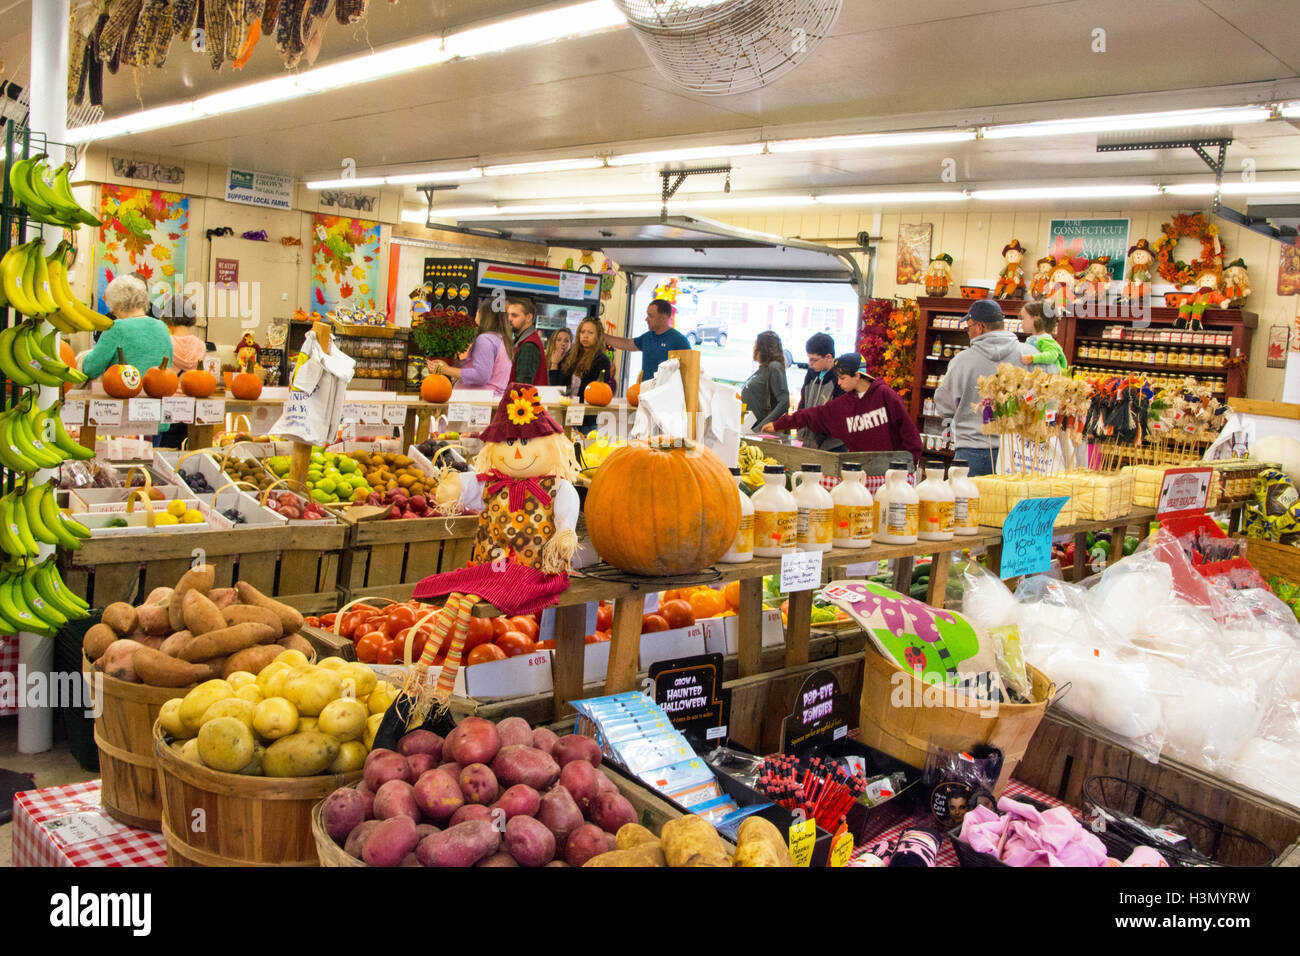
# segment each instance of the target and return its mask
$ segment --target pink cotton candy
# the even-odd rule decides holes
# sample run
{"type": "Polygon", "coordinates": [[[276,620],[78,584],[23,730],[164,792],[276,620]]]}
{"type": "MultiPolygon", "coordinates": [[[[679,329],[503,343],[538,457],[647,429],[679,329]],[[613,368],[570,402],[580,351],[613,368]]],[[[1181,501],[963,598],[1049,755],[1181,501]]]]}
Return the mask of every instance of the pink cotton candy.
{"type": "Polygon", "coordinates": [[[998,804],[1002,817],[982,805],[968,812],[963,822],[961,838],[979,852],[995,854],[1008,865],[1019,867],[1101,867],[1107,864],[1105,848],[1096,837],[1085,829],[1077,818],[1064,807],[1052,808],[1041,813],[1031,805],[1004,797],[998,804]]]}
{"type": "Polygon", "coordinates": [[[1166,867],[1170,866],[1155,849],[1145,846],[1138,846],[1121,866],[1128,867],[1166,867]]]}

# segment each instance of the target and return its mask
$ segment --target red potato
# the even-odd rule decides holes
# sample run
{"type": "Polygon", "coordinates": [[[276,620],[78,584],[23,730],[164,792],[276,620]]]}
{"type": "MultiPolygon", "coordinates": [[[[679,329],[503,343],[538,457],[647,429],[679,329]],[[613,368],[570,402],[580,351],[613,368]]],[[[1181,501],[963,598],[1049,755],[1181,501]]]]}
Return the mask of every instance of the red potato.
{"type": "Polygon", "coordinates": [[[357,859],[362,859],[362,853],[365,842],[374,831],[381,825],[383,821],[373,820],[367,820],[357,825],[348,836],[344,846],[345,852],[357,859]]]}
{"type": "Polygon", "coordinates": [[[437,761],[432,755],[424,753],[410,754],[405,758],[411,770],[411,779],[418,780],[421,775],[431,769],[435,769],[437,765],[437,761]]]}
{"type": "Polygon", "coordinates": [[[603,792],[607,791],[618,792],[617,786],[609,776],[602,772],[598,772],[596,776],[598,792],[603,792]]]}
{"type": "Polygon", "coordinates": [[[373,807],[375,792],[362,780],[358,781],[354,788],[358,794],[360,794],[365,801],[365,814],[364,819],[369,819],[373,818],[373,807]]]}
{"type": "Polygon", "coordinates": [[[344,845],[349,834],[366,819],[367,801],[365,797],[351,787],[337,789],[323,800],[322,815],[325,829],[336,843],[344,845]]]}
{"type": "Polygon", "coordinates": [[[559,778],[561,768],[552,757],[530,746],[511,745],[500,748],[492,762],[492,769],[499,781],[507,786],[524,784],[532,787],[540,792],[552,786],[559,778]]]}
{"type": "Polygon", "coordinates": [[[559,782],[566,787],[582,811],[586,814],[599,793],[600,789],[596,778],[604,775],[585,760],[573,760],[562,767],[559,782]]]}
{"type": "Polygon", "coordinates": [[[594,739],[580,734],[571,734],[559,738],[552,749],[551,755],[561,767],[575,759],[585,759],[594,766],[598,767],[602,761],[603,756],[599,746],[594,739]]]}
{"type": "Polygon", "coordinates": [[[508,852],[498,852],[476,863],[476,867],[518,867],[519,865],[513,857],[508,852]]]}
{"type": "Polygon", "coordinates": [[[570,866],[581,867],[590,859],[603,853],[612,851],[618,848],[614,836],[592,823],[584,823],[569,835],[564,848],[564,859],[570,866]]]}
{"type": "Polygon", "coordinates": [[[463,768],[459,777],[459,783],[466,802],[472,804],[490,805],[497,799],[500,789],[497,779],[492,770],[484,764],[476,763],[463,768]]]}
{"type": "Polygon", "coordinates": [[[367,837],[362,848],[362,858],[368,865],[376,867],[392,867],[399,866],[404,858],[416,848],[418,840],[414,821],[408,816],[398,815],[381,821],[367,837]]]}
{"type": "Polygon", "coordinates": [[[493,817],[493,809],[481,804],[465,804],[453,813],[448,823],[449,827],[472,820],[481,820],[491,822],[493,817]]]}
{"type": "Polygon", "coordinates": [[[538,728],[533,731],[532,740],[532,745],[536,748],[548,754],[552,754],[553,747],[559,738],[554,732],[547,728],[538,728]]]}
{"type": "Polygon", "coordinates": [[[377,793],[381,786],[391,780],[401,780],[409,783],[411,779],[411,769],[405,757],[390,751],[374,760],[368,760],[363,767],[363,777],[368,786],[377,793]]]}
{"type": "Polygon", "coordinates": [[[462,765],[476,763],[491,764],[501,746],[500,736],[495,724],[486,719],[474,717],[465,717],[448,735],[444,743],[444,756],[448,756],[454,761],[462,765]]]}
{"type": "Polygon", "coordinates": [[[431,756],[436,764],[441,760],[444,743],[443,738],[437,734],[427,730],[419,729],[405,734],[398,742],[397,752],[408,757],[415,754],[426,754],[431,756]]]}
{"type": "Polygon", "coordinates": [[[582,812],[565,787],[557,785],[541,796],[536,819],[546,825],[556,837],[557,845],[563,845],[569,834],[584,823],[582,812]]]}
{"type": "Polygon", "coordinates": [[[624,824],[637,822],[636,812],[628,800],[619,793],[606,791],[599,794],[592,806],[590,815],[592,822],[609,833],[616,833],[624,824]]]}
{"type": "Polygon", "coordinates": [[[569,864],[561,860],[553,860],[545,865],[547,868],[554,867],[569,867],[569,864]]]}
{"type": "Polygon", "coordinates": [[[399,865],[401,867],[423,867],[415,853],[413,852],[408,854],[399,865]]]}
{"type": "Polygon", "coordinates": [[[556,836],[542,823],[533,817],[523,816],[515,816],[507,822],[505,830],[505,844],[506,850],[514,860],[524,867],[540,867],[551,861],[555,856],[557,841],[556,836]]]}
{"type": "Polygon", "coordinates": [[[503,811],[507,819],[518,815],[537,816],[540,804],[540,794],[533,788],[523,784],[517,784],[504,791],[492,806],[494,810],[499,809],[503,811]]]}
{"type": "Polygon", "coordinates": [[[514,745],[533,746],[533,731],[527,721],[519,717],[507,717],[496,724],[501,746],[514,745]]]}
{"type": "Polygon", "coordinates": [[[416,801],[413,786],[404,780],[394,779],[386,782],[379,787],[375,794],[373,805],[373,814],[376,819],[388,819],[400,815],[409,816],[413,823],[418,823],[421,819],[421,810],[416,801]]]}
{"type": "Polygon", "coordinates": [[[436,768],[451,776],[454,780],[459,780],[459,776],[463,768],[461,764],[451,761],[449,761],[441,764],[436,768]]]}
{"type": "Polygon", "coordinates": [[[418,823],[416,827],[417,835],[419,839],[423,838],[434,833],[441,832],[439,827],[428,823],[418,823]]]}
{"type": "Polygon", "coordinates": [[[370,751],[367,755],[363,763],[363,770],[368,769],[373,762],[389,754],[395,754],[396,751],[384,748],[377,748],[370,751]]]}
{"type": "Polygon", "coordinates": [[[460,824],[421,840],[416,850],[421,863],[426,866],[447,867],[469,867],[497,852],[500,847],[500,834],[488,821],[472,820],[460,824]]]}
{"type": "Polygon", "coordinates": [[[452,777],[441,769],[435,769],[424,773],[416,783],[414,789],[416,801],[425,819],[435,824],[445,825],[454,813],[464,804],[464,799],[457,779],[452,777]]]}

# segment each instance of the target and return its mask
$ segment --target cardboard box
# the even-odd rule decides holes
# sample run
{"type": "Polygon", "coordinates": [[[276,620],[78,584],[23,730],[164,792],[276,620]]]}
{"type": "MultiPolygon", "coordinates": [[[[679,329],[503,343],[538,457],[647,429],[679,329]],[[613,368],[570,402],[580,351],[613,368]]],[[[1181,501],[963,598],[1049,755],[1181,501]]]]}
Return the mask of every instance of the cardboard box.
{"type": "Polygon", "coordinates": [[[239,528],[254,526],[279,527],[287,524],[289,520],[272,509],[261,505],[259,499],[249,492],[236,487],[227,487],[211,496],[200,496],[200,500],[219,513],[233,507],[244,519],[244,523],[230,521],[231,528],[239,528]]]}
{"type": "MultiPolygon", "coordinates": [[[[125,510],[127,501],[133,491],[141,489],[115,488],[89,488],[71,489],[68,494],[68,507],[75,512],[116,512],[125,510]]],[[[190,501],[195,498],[188,488],[182,485],[156,485],[152,486],[164,496],[159,500],[155,500],[155,507],[165,507],[167,502],[179,498],[190,501]]],[[[137,497],[136,508],[142,508],[143,504],[137,497]]]]}
{"type": "Polygon", "coordinates": [[[639,661],[639,668],[646,671],[654,662],[701,655],[705,653],[704,629],[698,623],[687,627],[641,635],[639,661]]]}
{"type": "Polygon", "coordinates": [[[179,533],[210,530],[208,525],[182,524],[148,527],[146,523],[146,512],[138,508],[134,513],[95,512],[78,514],[77,519],[90,530],[92,538],[123,536],[137,536],[143,534],[179,533]],[[127,527],[108,527],[109,522],[121,518],[127,522],[127,527]]]}

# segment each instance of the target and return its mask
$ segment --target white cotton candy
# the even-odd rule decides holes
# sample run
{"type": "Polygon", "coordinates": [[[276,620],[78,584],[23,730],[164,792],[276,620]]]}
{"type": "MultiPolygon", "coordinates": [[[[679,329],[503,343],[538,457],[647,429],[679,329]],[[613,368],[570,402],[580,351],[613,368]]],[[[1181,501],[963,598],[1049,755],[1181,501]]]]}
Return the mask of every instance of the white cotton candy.
{"type": "Polygon", "coordinates": [[[1118,735],[1131,738],[1140,738],[1156,732],[1160,728],[1161,710],[1159,702],[1148,692],[1146,668],[1132,662],[1121,662],[1109,656],[1093,660],[1090,676],[1094,683],[1093,709],[1095,721],[1118,735]]]}
{"type": "Polygon", "coordinates": [[[1001,626],[1018,623],[1020,607],[1007,587],[992,575],[982,575],[978,577],[969,578],[962,600],[961,614],[977,626],[986,630],[1001,626]]]}
{"type": "Polygon", "coordinates": [[[1234,764],[1226,768],[1228,777],[1249,788],[1269,795],[1295,806],[1300,806],[1300,747],[1295,746],[1289,747],[1264,738],[1256,737],[1246,743],[1234,764]]]}
{"type": "Polygon", "coordinates": [[[1093,720],[1093,705],[1094,691],[1089,670],[1082,651],[1063,644],[1056,646],[1052,653],[1041,658],[1041,663],[1031,660],[1063,693],[1060,702],[1062,707],[1084,720],[1093,720]]]}
{"type": "Polygon", "coordinates": [[[1272,628],[1247,628],[1237,627],[1223,630],[1218,636],[1218,648],[1227,669],[1236,679],[1250,681],[1257,689],[1260,697],[1266,699],[1280,693],[1279,681],[1290,688],[1285,696],[1296,696],[1295,690],[1300,684],[1300,673],[1293,662],[1297,653],[1295,643],[1285,632],[1272,628]]]}
{"type": "Polygon", "coordinates": [[[1260,713],[1253,694],[1243,688],[1222,686],[1193,677],[1186,681],[1181,694],[1164,697],[1162,703],[1167,751],[1182,760],[1213,770],[1224,762],[1235,759],[1249,740],[1259,731],[1260,713]]]}
{"type": "Polygon", "coordinates": [[[1151,561],[1136,568],[1122,564],[1105,573],[1089,595],[1088,604],[1092,612],[1102,624],[1124,640],[1129,640],[1141,630],[1152,609],[1167,606],[1173,599],[1172,570],[1162,563],[1151,561]]]}

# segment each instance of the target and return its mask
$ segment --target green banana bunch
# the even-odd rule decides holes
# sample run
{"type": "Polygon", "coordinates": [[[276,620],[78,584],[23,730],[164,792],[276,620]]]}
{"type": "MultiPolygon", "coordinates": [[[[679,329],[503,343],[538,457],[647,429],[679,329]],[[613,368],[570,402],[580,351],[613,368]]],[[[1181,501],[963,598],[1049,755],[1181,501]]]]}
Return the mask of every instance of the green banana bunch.
{"type": "Polygon", "coordinates": [[[44,161],[47,155],[42,153],[14,163],[10,170],[9,179],[14,196],[27,210],[29,217],[41,222],[75,229],[79,225],[99,226],[102,222],[78,204],[72,193],[68,176],[71,171],[71,163],[65,163],[51,171],[44,161]]]}
{"type": "Polygon", "coordinates": [[[82,385],[89,377],[76,369],[68,366],[58,354],[57,330],[50,332],[42,338],[34,322],[27,321],[0,331],[0,371],[11,381],[24,386],[56,386],[67,383],[82,385]]]}
{"type": "Polygon", "coordinates": [[[0,625],[10,628],[12,632],[25,631],[52,637],[58,629],[70,621],[88,617],[89,606],[64,585],[51,558],[39,564],[24,566],[11,563],[0,569],[0,625]]]}
{"type": "Polygon", "coordinates": [[[70,550],[80,549],[83,538],[90,536],[90,530],[74,519],[68,517],[57,506],[54,495],[53,479],[42,484],[30,485],[23,491],[15,490],[0,498],[0,550],[12,557],[38,557],[41,544],[61,546],[70,550]]]}
{"type": "Polygon", "coordinates": [[[61,420],[50,421],[50,409],[43,413],[36,408],[30,392],[0,415],[0,464],[12,471],[32,472],[56,467],[69,457],[82,457],[88,450],[84,449],[79,453],[72,450],[77,447],[62,429],[61,420]],[[47,437],[50,442],[49,446],[42,440],[47,437]]]}
{"type": "Polygon", "coordinates": [[[45,442],[64,454],[65,459],[84,461],[94,457],[94,451],[76,442],[67,432],[60,416],[62,400],[53,403],[50,407],[43,410],[34,410],[31,419],[33,433],[45,442]]]}

